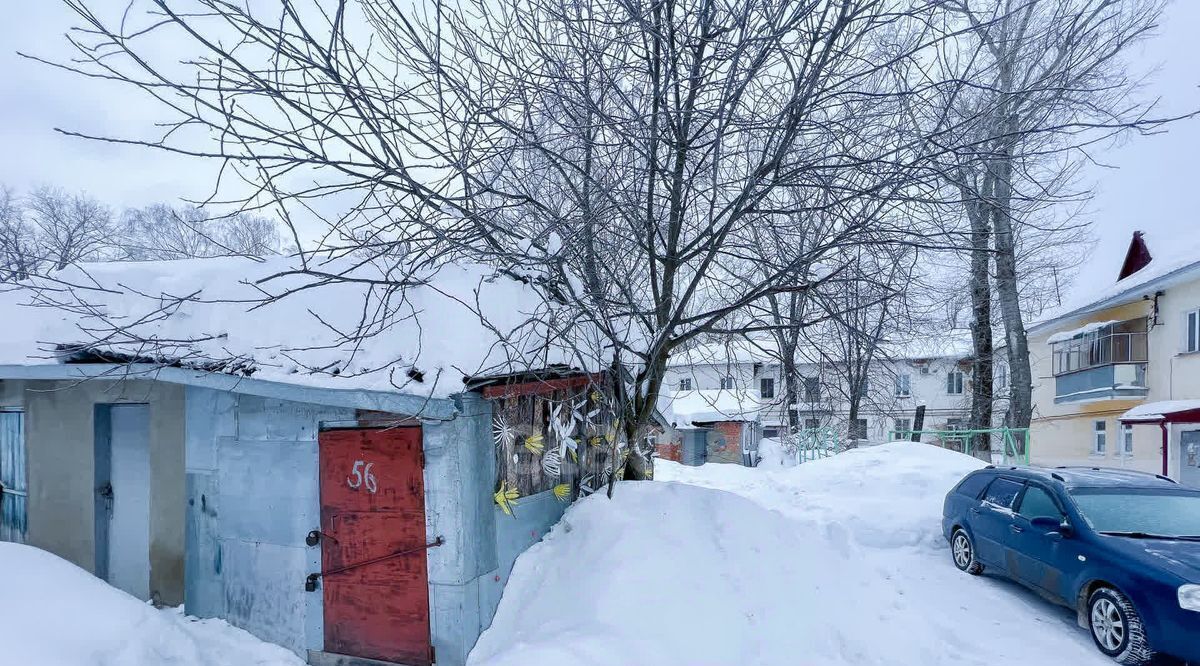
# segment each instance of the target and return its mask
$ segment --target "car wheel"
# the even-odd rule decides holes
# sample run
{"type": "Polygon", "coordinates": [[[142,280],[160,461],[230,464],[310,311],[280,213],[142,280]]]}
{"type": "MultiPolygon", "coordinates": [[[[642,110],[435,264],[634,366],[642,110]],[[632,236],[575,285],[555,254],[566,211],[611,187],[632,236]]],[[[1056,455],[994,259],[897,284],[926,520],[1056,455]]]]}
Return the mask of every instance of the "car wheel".
{"type": "Polygon", "coordinates": [[[958,569],[973,575],[978,575],[982,572],[984,567],[976,558],[973,542],[965,531],[961,528],[956,528],[951,537],[951,546],[953,562],[958,569]]]}
{"type": "Polygon", "coordinates": [[[1088,621],[1092,637],[1099,650],[1119,663],[1129,666],[1142,666],[1151,662],[1154,654],[1145,637],[1144,626],[1139,614],[1126,596],[1118,590],[1111,588],[1099,588],[1089,597],[1088,610],[1088,621]]]}

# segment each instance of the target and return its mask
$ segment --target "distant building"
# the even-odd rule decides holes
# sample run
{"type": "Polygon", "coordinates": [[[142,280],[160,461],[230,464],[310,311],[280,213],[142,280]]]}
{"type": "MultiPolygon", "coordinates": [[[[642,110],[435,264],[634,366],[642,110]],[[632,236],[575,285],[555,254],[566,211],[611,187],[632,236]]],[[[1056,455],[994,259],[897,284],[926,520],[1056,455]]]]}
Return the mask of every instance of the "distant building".
{"type": "Polygon", "coordinates": [[[1187,484],[1200,486],[1200,423],[1183,422],[1188,401],[1200,400],[1200,246],[1163,239],[1152,244],[1143,233],[1135,231],[1122,265],[1113,267],[1117,279],[1084,294],[1044,317],[1029,328],[1035,412],[1032,424],[1032,462],[1046,465],[1077,464],[1117,466],[1170,475],[1187,484]],[[1135,407],[1138,411],[1121,421],[1135,407]]]}
{"type": "Polygon", "coordinates": [[[855,422],[850,423],[848,391],[835,364],[822,360],[812,348],[797,351],[799,377],[796,400],[788,404],[779,356],[772,341],[764,340],[742,340],[696,347],[673,358],[666,375],[661,411],[665,414],[674,402],[681,401],[690,406],[707,398],[710,423],[719,423],[722,415],[732,421],[757,424],[763,437],[779,437],[791,429],[831,429],[842,442],[876,442],[891,438],[908,438],[908,432],[916,428],[917,406],[925,406],[923,430],[953,430],[965,428],[970,414],[970,344],[955,333],[942,340],[908,345],[890,344],[869,369],[866,392],[855,422]]]}

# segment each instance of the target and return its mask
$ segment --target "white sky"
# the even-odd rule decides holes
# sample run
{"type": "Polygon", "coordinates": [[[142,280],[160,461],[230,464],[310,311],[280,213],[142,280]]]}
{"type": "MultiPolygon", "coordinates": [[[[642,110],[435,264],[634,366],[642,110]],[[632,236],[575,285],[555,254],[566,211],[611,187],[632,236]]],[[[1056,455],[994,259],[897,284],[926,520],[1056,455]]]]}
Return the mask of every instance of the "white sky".
{"type": "MultiPolygon", "coordinates": [[[[0,28],[0,141],[6,157],[0,161],[0,181],[24,190],[40,183],[54,183],[72,190],[85,190],[117,208],[185,197],[202,198],[213,186],[217,164],[136,147],[104,144],[60,136],[54,126],[113,136],[147,136],[153,122],[162,115],[154,102],[115,82],[91,81],[18,57],[18,50],[56,59],[70,54],[62,34],[79,20],[59,2],[51,0],[5,0],[12,3],[0,28]]],[[[1116,169],[1093,168],[1097,195],[1089,210],[1098,244],[1076,283],[1081,285],[1113,280],[1132,230],[1141,229],[1160,241],[1166,235],[1193,238],[1200,234],[1200,224],[1193,201],[1200,172],[1195,163],[1200,152],[1200,118],[1174,124],[1165,135],[1132,137],[1121,146],[1095,156],[1116,169]]],[[[1160,98],[1159,117],[1200,109],[1200,0],[1178,0],[1169,7],[1156,37],[1144,44],[1134,58],[1142,68],[1157,68],[1145,90],[1146,99],[1160,98]]],[[[107,0],[116,12],[124,8],[125,0],[107,0]]]]}

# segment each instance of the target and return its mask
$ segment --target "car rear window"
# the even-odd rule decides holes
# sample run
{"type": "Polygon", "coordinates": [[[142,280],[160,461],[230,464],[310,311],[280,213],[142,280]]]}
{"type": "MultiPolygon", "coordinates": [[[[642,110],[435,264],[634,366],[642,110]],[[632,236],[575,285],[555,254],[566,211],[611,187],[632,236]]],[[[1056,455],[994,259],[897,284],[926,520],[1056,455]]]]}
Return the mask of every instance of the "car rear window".
{"type": "Polygon", "coordinates": [[[1017,496],[1023,487],[1022,483],[1012,480],[1004,478],[997,478],[989,485],[984,498],[985,501],[1002,508],[1011,509],[1017,496]]]}
{"type": "Polygon", "coordinates": [[[960,494],[968,496],[972,498],[979,498],[983,490],[994,477],[993,474],[973,474],[968,476],[962,480],[956,490],[960,494]]]}

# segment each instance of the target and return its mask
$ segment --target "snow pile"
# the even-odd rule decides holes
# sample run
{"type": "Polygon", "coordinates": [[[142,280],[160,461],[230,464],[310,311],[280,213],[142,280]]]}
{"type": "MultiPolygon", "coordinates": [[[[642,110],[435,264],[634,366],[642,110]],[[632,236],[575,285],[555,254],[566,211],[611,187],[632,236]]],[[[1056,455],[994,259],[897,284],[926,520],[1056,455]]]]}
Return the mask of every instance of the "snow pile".
{"type": "Polygon", "coordinates": [[[178,666],[301,666],[304,662],[285,648],[264,642],[220,620],[196,620],[171,609],[161,611],[114,588],[64,560],[36,548],[0,542],[0,653],[5,663],[44,666],[156,666],[163,663],[178,666]]]}
{"type": "Polygon", "coordinates": [[[787,467],[792,467],[796,465],[796,455],[785,447],[781,438],[762,438],[759,443],[758,452],[759,459],[758,468],[763,469],[775,469],[787,467]]]}
{"type": "Polygon", "coordinates": [[[0,364],[57,364],[73,347],[116,360],[141,359],[292,383],[332,388],[394,390],[442,397],[463,391],[463,378],[580,363],[571,350],[595,345],[561,308],[552,307],[527,284],[480,265],[448,265],[416,275],[395,274],[395,267],[350,264],[347,260],[310,261],[308,274],[299,274],[297,259],[277,256],[260,262],[238,257],[175,261],[89,264],[61,271],[0,293],[0,311],[8,324],[0,332],[0,364]],[[324,275],[346,276],[352,281],[328,280],[324,275]]]}
{"type": "Polygon", "coordinates": [[[1056,609],[1014,585],[996,579],[971,577],[954,569],[939,530],[943,495],[967,472],[983,464],[975,459],[921,444],[895,442],[785,469],[768,470],[730,465],[685,466],[658,460],[655,482],[620,484],[613,500],[594,495],[575,504],[551,533],[518,560],[491,628],[481,638],[469,661],[473,666],[653,664],[657,666],[849,665],[894,666],[1029,664],[1061,663],[1079,666],[1107,664],[1065,610],[1056,609]]]}

